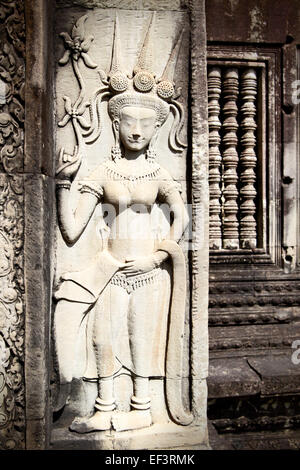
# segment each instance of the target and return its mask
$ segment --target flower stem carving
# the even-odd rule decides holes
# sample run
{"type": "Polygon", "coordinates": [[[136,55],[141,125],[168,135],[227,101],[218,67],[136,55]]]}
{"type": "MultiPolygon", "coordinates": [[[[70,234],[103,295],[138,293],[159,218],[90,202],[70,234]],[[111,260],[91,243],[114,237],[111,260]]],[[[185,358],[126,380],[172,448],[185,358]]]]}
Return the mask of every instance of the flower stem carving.
{"type": "MultiPolygon", "coordinates": [[[[87,102],[83,103],[86,92],[85,82],[79,66],[80,58],[86,67],[94,69],[98,66],[91,58],[88,53],[94,38],[91,34],[86,37],[84,25],[88,15],[84,15],[77,20],[72,30],[71,37],[67,32],[63,32],[59,35],[64,39],[65,51],[63,57],[59,60],[59,64],[63,66],[71,61],[74,73],[79,85],[79,94],[74,104],[71,103],[71,99],[67,96],[63,97],[65,104],[65,116],[59,121],[58,126],[63,127],[71,122],[74,130],[77,143],[77,149],[75,153],[81,154],[81,151],[84,143],[82,130],[86,131],[91,129],[93,126],[92,120],[88,123],[84,116],[86,109],[91,105],[87,102]]],[[[66,163],[61,151],[59,156],[64,159],[59,164],[66,163]]]]}

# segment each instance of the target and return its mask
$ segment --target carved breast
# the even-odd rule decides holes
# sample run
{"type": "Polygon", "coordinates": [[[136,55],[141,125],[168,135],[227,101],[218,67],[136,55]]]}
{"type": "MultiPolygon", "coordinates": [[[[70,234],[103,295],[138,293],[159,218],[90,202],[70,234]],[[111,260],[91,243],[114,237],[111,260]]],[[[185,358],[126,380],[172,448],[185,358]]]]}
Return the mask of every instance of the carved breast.
{"type": "Polygon", "coordinates": [[[104,186],[104,202],[119,206],[122,205],[127,206],[138,205],[148,207],[154,204],[156,200],[158,191],[158,181],[133,181],[127,180],[125,181],[108,181],[104,186]]]}

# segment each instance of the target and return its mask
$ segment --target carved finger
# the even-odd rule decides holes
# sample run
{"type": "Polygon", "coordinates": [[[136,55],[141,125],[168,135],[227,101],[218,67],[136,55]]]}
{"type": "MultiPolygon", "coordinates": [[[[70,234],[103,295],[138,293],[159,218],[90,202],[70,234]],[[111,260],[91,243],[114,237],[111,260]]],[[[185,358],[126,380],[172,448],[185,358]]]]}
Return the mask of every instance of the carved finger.
{"type": "Polygon", "coordinates": [[[132,268],[126,268],[121,271],[126,274],[133,273],[137,273],[137,270],[135,268],[131,267],[132,268]]]}
{"type": "Polygon", "coordinates": [[[67,163],[64,163],[57,169],[56,174],[57,175],[62,171],[67,168],[71,167],[72,165],[73,164],[69,162],[65,162],[67,163]]]}
{"type": "Polygon", "coordinates": [[[125,266],[127,266],[128,267],[133,265],[134,261],[135,260],[132,260],[130,261],[126,259],[125,262],[125,266]]]}
{"type": "Polygon", "coordinates": [[[140,271],[135,271],[137,270],[133,271],[132,271],[128,273],[127,274],[128,277],[132,277],[137,275],[140,274],[140,271]]]}
{"type": "Polygon", "coordinates": [[[132,262],[128,263],[126,263],[125,268],[129,269],[133,267],[134,265],[134,263],[132,262]]]}

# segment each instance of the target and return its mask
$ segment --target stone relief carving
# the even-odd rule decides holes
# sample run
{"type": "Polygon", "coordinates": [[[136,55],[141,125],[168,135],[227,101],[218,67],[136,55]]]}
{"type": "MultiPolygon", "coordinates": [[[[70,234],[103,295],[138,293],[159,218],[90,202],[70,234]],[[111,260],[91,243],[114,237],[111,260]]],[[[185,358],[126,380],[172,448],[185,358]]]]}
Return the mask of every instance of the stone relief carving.
{"type": "Polygon", "coordinates": [[[24,340],[24,309],[23,260],[23,183],[20,177],[0,175],[0,301],[0,355],[1,359],[0,380],[0,448],[22,448],[24,444],[24,384],[23,380],[24,340]]]}
{"type": "Polygon", "coordinates": [[[23,144],[24,102],[24,83],[25,79],[24,60],[24,22],[22,6],[22,2],[3,1],[1,5],[0,14],[1,21],[6,30],[1,30],[1,35],[2,41],[0,55],[0,142],[1,148],[0,159],[1,169],[7,172],[21,171],[23,164],[23,144]]]}
{"type": "Polygon", "coordinates": [[[23,372],[24,314],[23,237],[23,178],[13,174],[23,169],[24,109],[24,61],[25,43],[24,6],[22,1],[2,0],[0,7],[0,162],[0,359],[0,449],[19,449],[24,447],[24,391],[23,372]]]}
{"type": "Polygon", "coordinates": [[[118,17],[116,15],[111,66],[108,74],[98,68],[94,61],[91,46],[94,38],[86,32],[87,14],[77,20],[70,35],[64,31],[61,35],[65,45],[65,51],[59,62],[63,66],[71,63],[79,86],[79,95],[73,104],[69,96],[64,96],[65,115],[58,124],[61,128],[72,123],[76,142],[72,156],[62,148],[59,153],[57,173],[57,202],[59,227],[66,245],[73,246],[82,236],[99,203],[109,212],[98,224],[102,247],[100,252],[95,254],[93,263],[82,271],[65,273],[60,277],[55,295],[54,332],[60,383],[60,390],[55,409],[62,409],[70,394],[79,325],[85,322],[86,357],[83,376],[85,382],[98,382],[98,392],[92,413],[74,419],[69,429],[81,433],[112,429],[119,431],[150,427],[153,421],[149,378],[165,378],[165,399],[172,422],[182,425],[189,425],[194,418],[183,405],[182,387],[183,338],[186,297],[186,270],[184,254],[178,243],[188,225],[188,215],[182,199],[180,186],[156,160],[160,150],[157,145],[160,130],[170,115],[174,118],[169,134],[169,148],[178,153],[186,147],[180,135],[184,120],[183,108],[177,100],[179,93],[174,84],[175,72],[182,36],[177,39],[161,77],[156,77],[153,71],[155,56],[152,45],[155,23],[155,12],[152,17],[132,74],[126,74],[122,62],[123,57],[118,17]],[[114,137],[110,157],[99,165],[80,182],[78,203],[75,216],[71,209],[75,179],[84,160],[87,146],[96,142],[102,134],[104,125],[101,105],[106,102],[114,137]],[[162,234],[151,225],[151,211],[160,202],[173,211],[173,217],[166,233],[162,234]],[[115,379],[123,374],[129,376],[132,383],[132,393],[127,404],[120,404],[114,393],[115,379]],[[96,69],[102,83],[88,102],[86,98],[87,86],[83,70],[96,69]]]}

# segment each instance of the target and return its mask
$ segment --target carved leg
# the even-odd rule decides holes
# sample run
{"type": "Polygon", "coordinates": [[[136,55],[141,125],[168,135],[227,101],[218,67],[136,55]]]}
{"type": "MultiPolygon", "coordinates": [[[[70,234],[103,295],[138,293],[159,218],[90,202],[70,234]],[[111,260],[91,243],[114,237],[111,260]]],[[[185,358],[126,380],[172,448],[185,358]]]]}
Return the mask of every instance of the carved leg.
{"type": "Polygon", "coordinates": [[[113,416],[112,421],[114,429],[118,431],[130,430],[148,427],[152,424],[150,396],[149,389],[149,376],[155,375],[160,376],[164,376],[164,365],[166,338],[166,332],[169,297],[169,290],[168,277],[163,276],[156,285],[145,285],[140,287],[133,292],[130,297],[128,320],[128,325],[132,362],[135,373],[133,377],[134,394],[131,399],[131,411],[126,413],[120,413],[116,412],[113,416]]]}
{"type": "Polygon", "coordinates": [[[98,431],[109,430],[111,427],[111,423],[112,413],[115,408],[115,402],[113,390],[113,376],[108,378],[103,378],[99,380],[99,395],[96,400],[95,407],[96,410],[92,417],[75,418],[70,426],[70,430],[80,433],[86,433],[94,431],[98,431]]]}
{"type": "Polygon", "coordinates": [[[121,431],[137,429],[141,428],[148,427],[152,424],[151,411],[150,411],[149,382],[149,378],[135,376],[133,379],[134,389],[134,394],[131,399],[131,403],[132,411],[128,412],[118,412],[113,415],[112,420],[113,428],[117,431],[121,431]]]}
{"type": "Polygon", "coordinates": [[[91,417],[75,418],[70,427],[71,430],[80,433],[88,433],[86,432],[109,430],[111,427],[111,421],[112,413],[115,408],[115,403],[113,377],[117,367],[113,345],[113,338],[111,320],[112,316],[115,312],[112,300],[110,286],[108,286],[99,299],[95,306],[95,314],[94,323],[92,331],[92,342],[95,353],[97,369],[97,373],[99,378],[98,389],[98,397],[95,404],[95,412],[91,417]]]}

